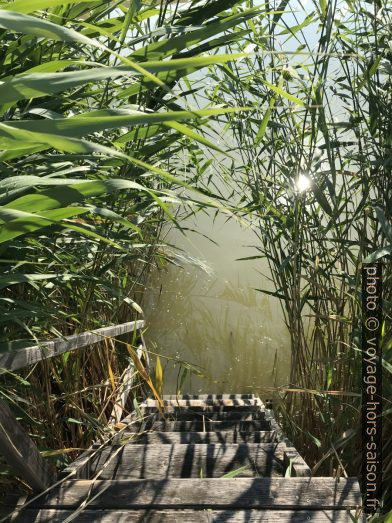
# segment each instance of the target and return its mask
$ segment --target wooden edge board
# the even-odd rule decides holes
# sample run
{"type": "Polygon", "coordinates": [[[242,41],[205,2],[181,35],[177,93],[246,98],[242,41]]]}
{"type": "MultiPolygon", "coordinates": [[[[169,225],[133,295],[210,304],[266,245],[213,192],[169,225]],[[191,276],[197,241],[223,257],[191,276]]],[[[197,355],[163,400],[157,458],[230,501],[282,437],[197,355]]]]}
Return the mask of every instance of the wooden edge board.
{"type": "MultiPolygon", "coordinates": [[[[90,461],[97,455],[99,454],[99,445],[97,449],[95,445],[86,450],[82,453],[71,463],[59,473],[59,479],[69,477],[69,479],[85,479],[87,476],[88,478],[90,461]]],[[[107,447],[101,446],[102,450],[107,447]]]]}
{"type": "Polygon", "coordinates": [[[269,422],[271,430],[275,430],[277,437],[278,440],[283,442],[289,447],[295,448],[292,442],[287,438],[278,422],[276,420],[273,412],[272,409],[265,409],[265,420],[269,422]]]}
{"type": "Polygon", "coordinates": [[[108,337],[113,337],[138,330],[143,328],[145,324],[144,320],[138,320],[113,326],[106,327],[78,334],[55,339],[44,342],[39,345],[32,346],[12,351],[0,353],[0,374],[4,373],[8,370],[13,371],[36,363],[42,360],[56,356],[60,354],[91,345],[101,341],[108,337]]]}
{"type": "Polygon", "coordinates": [[[306,463],[302,457],[294,447],[287,447],[285,442],[283,442],[280,440],[285,447],[284,450],[284,459],[285,467],[289,467],[295,477],[310,477],[312,474],[310,467],[306,463]]]}
{"type": "Polygon", "coordinates": [[[53,482],[55,477],[54,472],[51,467],[41,456],[36,445],[19,423],[4,400],[0,400],[0,452],[10,466],[15,470],[16,474],[35,490],[40,491],[45,489],[53,482]]]}
{"type": "Polygon", "coordinates": [[[312,474],[311,470],[302,457],[291,442],[283,432],[279,424],[276,420],[272,409],[268,409],[266,408],[264,412],[265,420],[269,422],[271,430],[275,432],[277,440],[285,444],[287,448],[285,452],[285,465],[290,466],[296,477],[310,477],[312,474]]]}

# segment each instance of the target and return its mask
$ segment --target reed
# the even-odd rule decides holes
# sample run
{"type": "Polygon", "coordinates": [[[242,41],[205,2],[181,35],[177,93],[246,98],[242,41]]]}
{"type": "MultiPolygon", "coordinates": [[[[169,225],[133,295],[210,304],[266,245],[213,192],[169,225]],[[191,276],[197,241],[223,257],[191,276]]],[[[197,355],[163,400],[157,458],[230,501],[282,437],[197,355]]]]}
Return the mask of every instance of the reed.
{"type": "MultiPolygon", "coordinates": [[[[220,46],[238,38],[236,26],[257,15],[257,9],[237,9],[235,1],[195,5],[167,2],[84,1],[79,3],[36,0],[27,3],[18,0],[0,2],[1,67],[0,78],[0,281],[2,289],[0,304],[2,327],[0,350],[10,350],[42,340],[130,320],[143,314],[143,292],[150,268],[161,255],[159,237],[163,222],[175,220],[172,208],[179,205],[189,213],[211,204],[208,191],[199,191],[198,177],[190,177],[180,169],[178,159],[184,150],[201,159],[206,149],[219,149],[207,137],[208,120],[238,109],[204,104],[201,110],[193,101],[194,91],[186,78],[208,66],[241,58],[216,52],[220,46]],[[179,196],[178,187],[188,192],[179,196]]],[[[21,373],[8,373],[0,379],[0,396],[6,398],[42,451],[62,466],[80,449],[106,434],[108,421],[123,370],[131,362],[127,351],[106,342],[99,347],[66,354],[21,373]]],[[[140,385],[132,392],[136,402],[140,394],[140,385]]],[[[1,474],[10,474],[4,466],[1,474]]]]}
{"type": "MultiPolygon", "coordinates": [[[[285,393],[277,393],[281,422],[316,473],[360,475],[360,270],[363,260],[384,259],[385,326],[383,332],[384,368],[384,434],[391,431],[391,265],[389,256],[392,252],[390,69],[391,10],[386,0],[370,2],[312,1],[312,11],[293,1],[254,3],[217,0],[202,4],[86,1],[75,3],[0,1],[1,60],[0,121],[0,281],[3,291],[0,304],[4,325],[0,350],[8,350],[44,339],[128,320],[142,314],[143,291],[150,267],[162,257],[159,236],[164,221],[182,225],[173,208],[181,207],[186,215],[211,205],[223,210],[222,198],[210,198],[215,189],[205,172],[213,154],[225,155],[210,136],[214,134],[213,117],[224,124],[235,161],[221,162],[222,169],[230,173],[238,217],[247,220],[255,232],[257,256],[267,258],[275,290],[269,295],[280,300],[291,339],[291,378],[285,393]],[[209,84],[200,80],[208,69],[209,84]],[[240,107],[253,108],[238,115],[240,107]]],[[[8,400],[44,453],[51,454],[60,467],[95,438],[103,437],[121,374],[130,360],[127,352],[105,343],[97,350],[89,349],[78,354],[68,354],[24,372],[0,378],[0,395],[8,400]]],[[[384,451],[386,507],[391,497],[392,446],[386,437],[384,451]]],[[[139,385],[132,394],[137,403],[139,385]]]]}
{"type": "Polygon", "coordinates": [[[361,385],[361,264],[365,261],[384,261],[384,306],[385,322],[383,330],[384,406],[384,508],[390,508],[392,449],[388,434],[391,430],[391,262],[391,126],[390,109],[392,98],[390,67],[391,10],[387,2],[341,2],[330,0],[310,3],[305,11],[300,2],[267,2],[264,16],[245,24],[250,32],[246,40],[229,47],[234,53],[252,44],[254,56],[218,67],[231,81],[223,79],[219,89],[210,90],[210,99],[221,103],[253,105],[254,110],[243,117],[228,116],[228,140],[234,140],[239,160],[232,171],[233,185],[241,197],[242,215],[247,217],[257,237],[255,258],[267,258],[275,291],[268,294],[280,301],[291,340],[291,377],[285,393],[276,394],[281,418],[286,430],[315,472],[327,475],[361,475],[361,438],[360,423],[361,385]]]}

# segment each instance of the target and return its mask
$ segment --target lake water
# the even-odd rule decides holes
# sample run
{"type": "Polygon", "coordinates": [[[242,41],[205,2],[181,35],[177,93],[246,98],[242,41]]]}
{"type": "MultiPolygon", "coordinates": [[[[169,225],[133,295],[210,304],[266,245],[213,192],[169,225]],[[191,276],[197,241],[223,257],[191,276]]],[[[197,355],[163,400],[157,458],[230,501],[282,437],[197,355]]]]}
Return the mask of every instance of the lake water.
{"type": "Polygon", "coordinates": [[[182,262],[182,267],[171,265],[153,272],[144,306],[148,328],[146,339],[150,350],[159,353],[164,371],[164,393],[175,393],[181,378],[179,359],[196,366],[203,376],[197,376],[188,372],[181,387],[182,392],[190,393],[257,392],[264,388],[288,384],[290,365],[290,346],[288,334],[278,300],[254,289],[273,290],[268,278],[268,268],[266,260],[236,261],[237,258],[257,255],[257,251],[249,246],[258,242],[252,231],[221,215],[214,220],[207,214],[198,213],[188,225],[200,233],[189,232],[186,237],[175,229],[170,230],[167,241],[176,245],[189,255],[200,260],[206,267],[205,271],[193,263],[182,262]],[[202,233],[212,239],[217,245],[205,238],[202,233]]]}

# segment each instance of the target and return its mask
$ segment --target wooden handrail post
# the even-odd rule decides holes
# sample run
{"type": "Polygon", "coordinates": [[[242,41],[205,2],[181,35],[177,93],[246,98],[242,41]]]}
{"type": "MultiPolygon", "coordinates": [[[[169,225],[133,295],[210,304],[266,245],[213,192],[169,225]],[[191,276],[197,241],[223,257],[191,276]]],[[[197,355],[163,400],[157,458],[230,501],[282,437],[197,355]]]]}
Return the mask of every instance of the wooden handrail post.
{"type": "Polygon", "coordinates": [[[0,452],[5,458],[7,462],[15,471],[33,490],[40,491],[45,490],[48,486],[52,484],[55,478],[50,466],[41,456],[36,445],[33,441],[26,433],[13,414],[5,401],[0,400],[0,452]]]}

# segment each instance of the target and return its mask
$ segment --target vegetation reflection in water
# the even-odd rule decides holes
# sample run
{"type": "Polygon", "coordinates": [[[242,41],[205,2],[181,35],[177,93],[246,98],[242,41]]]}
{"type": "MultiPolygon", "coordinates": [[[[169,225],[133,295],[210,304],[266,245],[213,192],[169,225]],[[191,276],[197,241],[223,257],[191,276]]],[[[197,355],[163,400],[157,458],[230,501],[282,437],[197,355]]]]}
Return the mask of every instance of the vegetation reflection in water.
{"type": "Polygon", "coordinates": [[[186,384],[186,392],[211,392],[221,393],[231,389],[241,393],[288,383],[290,362],[289,336],[284,324],[279,302],[255,290],[261,286],[268,288],[268,267],[258,261],[246,266],[236,259],[248,255],[250,250],[244,246],[253,240],[253,231],[239,226],[234,220],[226,221],[220,216],[213,223],[211,215],[199,214],[192,220],[197,226],[198,233],[190,233],[186,239],[173,228],[168,239],[186,251],[188,255],[205,262],[206,267],[196,263],[182,262],[181,266],[168,264],[164,269],[155,271],[150,281],[146,305],[148,329],[146,337],[150,345],[159,347],[159,353],[170,358],[165,366],[164,389],[166,393],[175,393],[181,368],[175,361],[184,360],[197,366],[201,375],[189,374],[186,384]],[[202,235],[208,236],[215,244],[202,235]]]}

